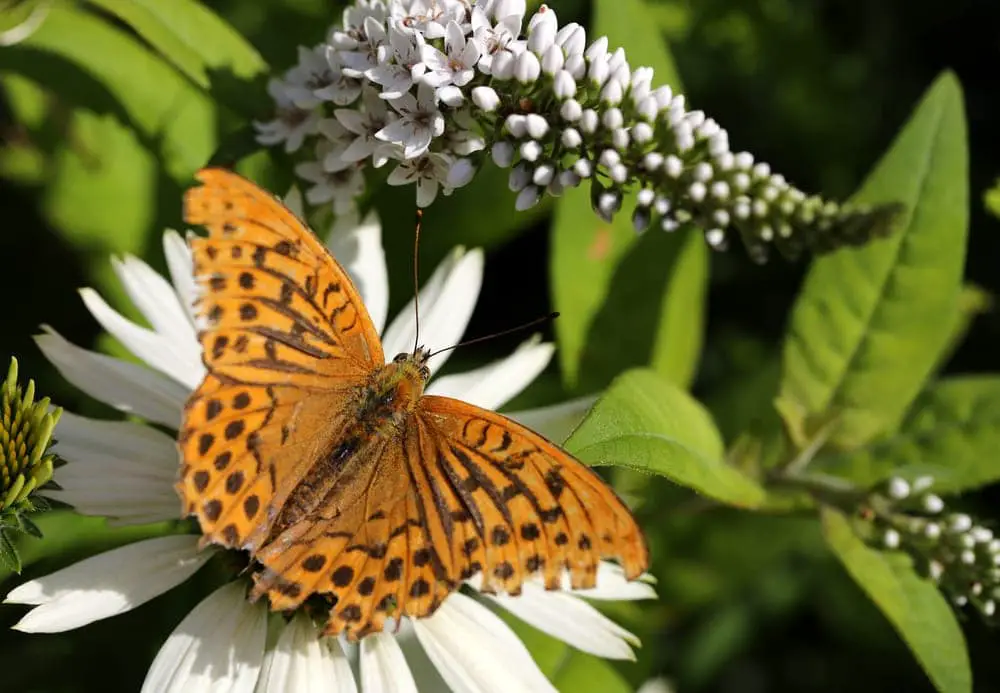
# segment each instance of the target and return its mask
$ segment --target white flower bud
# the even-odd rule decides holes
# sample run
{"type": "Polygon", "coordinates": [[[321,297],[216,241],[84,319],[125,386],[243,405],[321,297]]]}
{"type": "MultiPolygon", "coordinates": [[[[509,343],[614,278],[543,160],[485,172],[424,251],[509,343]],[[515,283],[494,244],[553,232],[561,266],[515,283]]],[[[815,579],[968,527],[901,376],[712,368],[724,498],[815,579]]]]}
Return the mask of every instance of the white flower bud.
{"type": "Polygon", "coordinates": [[[558,179],[560,184],[563,188],[571,188],[576,187],[581,183],[581,178],[574,170],[565,170],[559,173],[558,179]]]}
{"type": "Polygon", "coordinates": [[[657,104],[659,110],[665,110],[671,107],[673,100],[673,94],[671,88],[665,84],[652,91],[652,96],[657,104]]]}
{"type": "Polygon", "coordinates": [[[693,148],[695,144],[695,140],[692,129],[687,124],[682,122],[675,129],[675,138],[678,149],[683,152],[687,151],[693,148]]]}
{"type": "Polygon", "coordinates": [[[601,120],[604,127],[610,130],[622,127],[624,123],[624,118],[620,109],[612,107],[607,109],[601,116],[601,120]]]}
{"type": "Polygon", "coordinates": [[[986,617],[991,617],[995,614],[996,610],[996,603],[992,600],[986,600],[982,606],[982,612],[986,617]]]}
{"type": "Polygon", "coordinates": [[[533,113],[527,115],[525,118],[527,134],[534,139],[540,139],[546,135],[549,129],[549,125],[546,119],[542,116],[538,114],[533,113]]]}
{"type": "Polygon", "coordinates": [[[933,522],[929,522],[924,526],[923,531],[924,535],[929,539],[934,540],[940,537],[941,533],[941,528],[939,524],[933,522]]]}
{"type": "Polygon", "coordinates": [[[666,215],[669,211],[671,207],[671,202],[666,196],[661,195],[656,198],[654,204],[654,208],[659,215],[666,215]]]}
{"type": "Polygon", "coordinates": [[[674,179],[679,178],[683,171],[683,163],[681,159],[675,155],[671,154],[665,158],[663,166],[665,174],[674,179]]]}
{"type": "Polygon", "coordinates": [[[622,197],[620,193],[608,190],[601,193],[598,197],[595,210],[602,219],[609,223],[613,220],[614,214],[620,209],[622,197]]]}
{"type": "Polygon", "coordinates": [[[501,51],[494,56],[492,61],[490,70],[491,74],[495,79],[503,81],[513,78],[515,66],[515,58],[513,54],[507,51],[501,51]]]}
{"type": "Polygon", "coordinates": [[[524,137],[527,133],[527,127],[526,116],[521,114],[511,114],[507,116],[504,124],[504,128],[512,137],[519,139],[524,137]]]}
{"type": "Polygon", "coordinates": [[[664,158],[662,154],[654,151],[646,154],[642,159],[641,164],[644,169],[651,172],[658,170],[663,164],[664,158]]]}
{"type": "Polygon", "coordinates": [[[725,234],[723,230],[718,228],[716,228],[705,231],[705,239],[710,246],[717,249],[721,248],[725,242],[725,234]]]}
{"type": "Polygon", "coordinates": [[[769,212],[769,206],[765,201],[758,199],[754,199],[752,204],[754,217],[763,218],[767,216],[769,212]]]}
{"type": "Polygon", "coordinates": [[[574,80],[579,81],[585,77],[587,70],[587,65],[582,55],[579,54],[567,55],[567,57],[563,68],[572,76],[574,80]]]}
{"type": "Polygon", "coordinates": [[[476,167],[469,158],[459,158],[450,167],[447,178],[447,186],[454,188],[458,188],[467,185],[473,178],[476,172],[476,167]]]}
{"type": "Polygon", "coordinates": [[[641,120],[651,123],[655,121],[659,112],[656,100],[652,96],[648,96],[637,103],[636,108],[637,114],[641,120]]]}
{"type": "Polygon", "coordinates": [[[515,62],[514,71],[514,75],[519,82],[526,85],[534,83],[540,75],[541,67],[538,57],[533,52],[525,51],[518,55],[515,62]]]}
{"type": "Polygon", "coordinates": [[[734,164],[736,168],[742,171],[749,171],[753,165],[754,160],[753,155],[748,152],[740,152],[734,156],[734,164]]]}
{"type": "Polygon", "coordinates": [[[885,529],[885,531],[882,538],[883,544],[887,549],[895,549],[899,547],[900,543],[900,537],[899,532],[892,528],[885,529]]]}
{"type": "Polygon", "coordinates": [[[990,529],[980,526],[975,526],[969,532],[972,538],[978,543],[989,543],[993,538],[993,533],[990,529]]]}
{"type": "Polygon", "coordinates": [[[610,168],[621,161],[620,155],[613,149],[604,149],[600,154],[598,158],[599,164],[607,168],[610,168]]]}
{"type": "Polygon", "coordinates": [[[586,45],[586,33],[583,27],[574,22],[565,25],[557,32],[555,40],[556,44],[563,48],[566,56],[577,55],[582,55],[586,45]]]}
{"type": "Polygon", "coordinates": [[[700,162],[693,167],[692,176],[695,181],[704,182],[711,180],[714,174],[712,166],[706,162],[700,162]]]}
{"type": "Polygon", "coordinates": [[[886,491],[889,497],[895,500],[902,500],[908,497],[910,493],[910,484],[904,479],[897,477],[893,477],[888,481],[886,491]]]}
{"type": "Polygon", "coordinates": [[[592,175],[593,169],[593,165],[591,161],[587,159],[581,158],[574,163],[572,170],[582,179],[588,178],[592,175]]]}
{"type": "Polygon", "coordinates": [[[565,59],[561,48],[556,45],[551,45],[542,56],[541,63],[542,69],[545,74],[552,76],[562,69],[565,59]]]}
{"type": "Polygon", "coordinates": [[[733,175],[732,180],[733,188],[741,192],[749,189],[751,182],[749,175],[742,171],[733,175]]]}
{"type": "Polygon", "coordinates": [[[745,220],[749,218],[751,213],[751,208],[749,200],[741,199],[735,202],[733,206],[733,216],[740,220],[745,220]]]}
{"type": "Polygon", "coordinates": [[[636,205],[643,207],[650,207],[653,203],[655,199],[655,192],[649,188],[644,188],[639,190],[636,197],[636,205]]]}
{"type": "Polygon", "coordinates": [[[968,565],[975,565],[975,553],[970,549],[966,549],[961,552],[960,556],[960,560],[963,564],[968,565]]]}
{"type": "Polygon", "coordinates": [[[677,230],[680,226],[679,222],[674,219],[664,217],[661,221],[660,225],[662,230],[669,233],[677,230]]]}
{"type": "Polygon", "coordinates": [[[723,209],[717,209],[712,214],[712,219],[714,223],[721,227],[725,227],[729,226],[731,219],[729,212],[723,209]]]}
{"type": "Polygon", "coordinates": [[[530,162],[534,162],[540,157],[543,152],[543,148],[541,144],[533,140],[529,140],[521,144],[519,151],[523,159],[530,162]]]}
{"type": "Polygon", "coordinates": [[[577,84],[570,74],[565,70],[559,70],[555,75],[553,85],[553,92],[557,99],[562,100],[572,97],[576,94],[577,84]]]}
{"type": "Polygon", "coordinates": [[[564,147],[568,149],[577,149],[582,143],[582,137],[579,132],[579,131],[574,128],[567,128],[562,132],[561,141],[564,147]]]}
{"type": "Polygon", "coordinates": [[[515,203],[515,207],[517,211],[524,211],[534,206],[540,200],[540,192],[537,186],[532,185],[528,185],[521,190],[517,196],[515,203]]]}
{"type": "Polygon", "coordinates": [[[939,561],[931,560],[928,564],[928,574],[931,579],[936,582],[939,581],[944,573],[944,566],[939,561]]]}
{"type": "Polygon", "coordinates": [[[934,494],[928,494],[922,498],[922,505],[925,511],[931,514],[935,514],[941,512],[944,508],[944,502],[940,497],[934,494]]]}
{"type": "Polygon", "coordinates": [[[760,227],[758,234],[761,240],[768,242],[774,239],[774,231],[772,227],[768,225],[764,225],[760,227]]]}
{"type": "Polygon", "coordinates": [[[581,113],[580,124],[580,128],[584,134],[593,134],[596,130],[598,126],[598,114],[592,109],[586,109],[581,113]]]}
{"type": "Polygon", "coordinates": [[[963,595],[956,595],[952,600],[955,606],[960,608],[966,606],[968,603],[968,598],[963,595]]]}
{"type": "Polygon", "coordinates": [[[788,238],[792,236],[793,230],[792,226],[786,222],[781,222],[778,227],[778,233],[781,238],[788,238]]]}
{"type": "Polygon", "coordinates": [[[775,186],[780,190],[785,190],[788,186],[787,182],[782,174],[773,174],[770,181],[771,185],[775,186]]]}
{"type": "Polygon", "coordinates": [[[972,596],[981,596],[983,589],[982,583],[977,581],[970,584],[969,591],[972,596]]]}
{"type": "Polygon", "coordinates": [[[556,14],[553,10],[549,9],[545,11],[538,11],[529,22],[527,48],[539,56],[545,53],[550,47],[554,46],[556,34],[558,29],[556,14]]]}
{"type": "Polygon", "coordinates": [[[610,75],[610,69],[606,60],[595,60],[590,62],[587,74],[588,80],[596,87],[601,87],[607,80],[610,75]]]}
{"type": "Polygon", "coordinates": [[[480,109],[487,112],[492,112],[496,110],[499,105],[500,101],[499,97],[495,90],[487,86],[478,86],[473,89],[471,94],[473,103],[480,109]]]}
{"type": "Polygon", "coordinates": [[[498,167],[503,168],[509,167],[512,164],[514,155],[514,147],[512,143],[507,141],[502,140],[495,143],[491,149],[491,157],[493,161],[498,167]]]}
{"type": "Polygon", "coordinates": [[[714,159],[714,165],[717,170],[724,171],[730,171],[734,166],[734,162],[735,158],[733,154],[727,150],[718,154],[714,159]]]}
{"type": "Polygon", "coordinates": [[[564,189],[559,176],[555,176],[546,187],[546,192],[553,197],[561,197],[564,191],[564,189]]]}
{"type": "Polygon", "coordinates": [[[560,106],[560,115],[566,122],[575,122],[581,118],[582,112],[582,107],[576,99],[569,98],[560,106]]]}
{"type": "Polygon", "coordinates": [[[509,175],[508,182],[508,186],[511,191],[516,192],[520,191],[531,182],[533,167],[529,164],[525,162],[520,162],[513,167],[509,175]]]}
{"type": "Polygon", "coordinates": [[[651,218],[648,208],[636,207],[633,211],[632,220],[633,228],[636,233],[642,233],[648,228],[651,218]]]}
{"type": "Polygon", "coordinates": [[[459,87],[452,85],[447,85],[436,90],[436,95],[439,100],[446,105],[453,108],[461,105],[465,99],[463,92],[459,87]]]}
{"type": "Polygon", "coordinates": [[[695,202],[702,202],[706,196],[707,190],[705,184],[699,181],[696,181],[690,185],[688,189],[688,196],[695,202]]]}
{"type": "Polygon", "coordinates": [[[948,519],[948,527],[950,532],[957,533],[967,532],[972,526],[972,521],[970,516],[960,513],[951,515],[948,519]]]}
{"type": "Polygon", "coordinates": [[[610,57],[609,60],[609,65],[613,71],[618,69],[624,66],[628,72],[628,65],[625,54],[624,48],[618,47],[610,57]]]}
{"type": "Polygon", "coordinates": [[[630,143],[630,138],[629,131],[624,128],[617,128],[612,131],[611,136],[612,145],[620,152],[624,152],[628,147],[630,143]]]}
{"type": "Polygon", "coordinates": [[[605,84],[601,91],[600,95],[601,101],[614,107],[621,103],[624,97],[624,89],[620,81],[612,77],[605,84]]]}
{"type": "Polygon", "coordinates": [[[770,167],[766,162],[762,162],[755,165],[752,170],[752,177],[756,180],[760,180],[768,178],[770,175],[770,167]]]}
{"type": "MultiPolygon", "coordinates": [[[[923,475],[913,480],[912,486],[914,493],[925,491],[933,485],[934,481],[933,477],[929,475],[923,475]]],[[[831,212],[835,214],[836,210],[835,208],[831,212]]],[[[826,213],[825,208],[823,213],[826,213]]]]}
{"type": "Polygon", "coordinates": [[[535,170],[532,178],[533,184],[544,187],[548,185],[555,177],[555,167],[551,164],[545,163],[539,165],[535,170]]]}
{"type": "Polygon", "coordinates": [[[602,36],[597,39],[585,50],[584,55],[588,61],[603,60],[607,54],[608,44],[608,40],[607,36],[602,36]]]}
{"type": "Polygon", "coordinates": [[[628,168],[625,164],[619,163],[612,166],[609,171],[609,175],[612,180],[613,181],[618,184],[623,184],[628,180],[629,174],[628,168]]]}

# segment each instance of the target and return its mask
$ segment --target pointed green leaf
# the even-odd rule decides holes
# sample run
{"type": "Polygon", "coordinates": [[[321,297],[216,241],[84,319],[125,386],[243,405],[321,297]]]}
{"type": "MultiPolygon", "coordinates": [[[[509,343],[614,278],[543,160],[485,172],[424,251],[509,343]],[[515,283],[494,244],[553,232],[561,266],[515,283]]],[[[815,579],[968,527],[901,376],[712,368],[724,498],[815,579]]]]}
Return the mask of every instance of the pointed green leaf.
{"type": "MultiPolygon", "coordinates": [[[[628,196],[612,224],[600,220],[591,208],[589,182],[567,192],[556,202],[552,233],[551,283],[555,306],[561,316],[554,326],[560,343],[559,358],[566,383],[585,392],[600,389],[625,368],[648,365],[682,386],[687,386],[695,374],[703,336],[704,304],[708,270],[708,249],[698,233],[688,232],[671,237],[654,228],[641,237],[634,233],[631,220],[634,196],[628,196]]],[[[648,19],[644,0],[623,0],[613,3],[594,3],[593,33],[608,36],[611,46],[625,46],[632,66],[648,65],[655,69],[655,83],[680,87],[673,63],[658,27],[648,19]]]]}
{"type": "Polygon", "coordinates": [[[784,350],[784,369],[781,396],[809,417],[838,414],[840,424],[831,442],[844,447],[856,446],[895,428],[946,347],[961,289],[968,221],[968,156],[961,90],[954,75],[947,73],[937,80],[857,195],[857,202],[874,203],[900,201],[908,208],[896,233],[860,249],[842,250],[815,260],[795,306],[784,350]]]}
{"type": "Polygon", "coordinates": [[[88,0],[93,4],[113,14],[131,27],[180,71],[201,88],[209,91],[215,100],[249,116],[267,114],[269,100],[263,97],[263,84],[251,90],[246,83],[268,72],[267,65],[256,49],[231,26],[202,3],[192,0],[172,0],[168,4],[158,0],[88,0]]]}
{"type": "Polygon", "coordinates": [[[909,558],[903,553],[887,553],[870,548],[854,533],[847,516],[827,507],[822,513],[824,535],[828,544],[854,580],[883,613],[909,647],[937,689],[943,693],[965,693],[971,691],[972,677],[965,640],[953,610],[934,584],[916,573],[909,558]]]}
{"type": "Polygon", "coordinates": [[[693,398],[661,375],[649,370],[632,370],[616,379],[565,444],[566,449],[591,465],[614,465],[638,471],[666,476],[675,482],[723,502],[742,507],[753,507],[763,503],[765,492],[754,480],[725,463],[723,443],[709,413],[693,398]]]}
{"type": "Polygon", "coordinates": [[[5,572],[20,574],[22,570],[22,563],[19,555],[11,539],[9,529],[4,529],[0,531],[0,576],[5,572]]]}
{"type": "Polygon", "coordinates": [[[828,456],[815,461],[817,468],[847,477],[864,485],[873,484],[905,468],[906,476],[926,473],[935,476],[935,490],[942,492],[959,492],[1000,481],[1000,376],[966,376],[947,379],[934,384],[920,395],[897,434],[859,451],[828,456]]]}

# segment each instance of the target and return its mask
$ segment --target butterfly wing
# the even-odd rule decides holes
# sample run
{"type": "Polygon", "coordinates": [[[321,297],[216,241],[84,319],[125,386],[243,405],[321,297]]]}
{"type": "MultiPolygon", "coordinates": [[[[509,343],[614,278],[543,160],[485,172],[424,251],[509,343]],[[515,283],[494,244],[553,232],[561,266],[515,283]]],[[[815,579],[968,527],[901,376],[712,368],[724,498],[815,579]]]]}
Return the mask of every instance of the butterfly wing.
{"type": "Polygon", "coordinates": [[[300,220],[272,196],[236,174],[219,169],[205,169],[196,176],[204,185],[190,189],[185,196],[185,220],[207,227],[209,236],[190,239],[196,279],[203,291],[197,305],[203,360],[209,373],[186,405],[180,438],[183,463],[178,487],[185,511],[198,517],[206,542],[255,550],[267,537],[291,491],[351,424],[346,398],[384,359],[376,330],[350,278],[300,220]]]}
{"type": "Polygon", "coordinates": [[[325,632],[356,638],[382,629],[387,618],[402,615],[417,618],[430,615],[462,581],[481,574],[483,591],[517,594],[528,575],[541,575],[548,589],[562,588],[566,574],[573,588],[593,587],[600,558],[617,558],[629,578],[637,578],[648,566],[648,552],[640,530],[622,501],[592,470],[537,434],[503,416],[450,398],[424,396],[400,433],[361,453],[350,468],[363,471],[359,480],[346,471],[340,494],[332,496],[315,524],[306,530],[290,529],[256,556],[266,569],[258,578],[255,594],[267,594],[275,609],[297,608],[311,593],[331,594],[332,604],[325,632]]]}

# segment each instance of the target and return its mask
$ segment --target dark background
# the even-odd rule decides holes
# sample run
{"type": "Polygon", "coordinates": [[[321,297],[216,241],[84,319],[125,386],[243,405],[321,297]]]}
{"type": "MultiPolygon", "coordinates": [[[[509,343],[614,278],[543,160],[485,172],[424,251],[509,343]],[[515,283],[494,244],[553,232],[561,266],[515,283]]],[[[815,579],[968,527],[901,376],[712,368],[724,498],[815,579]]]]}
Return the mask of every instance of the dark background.
{"type": "MultiPolygon", "coordinates": [[[[925,89],[943,68],[956,71],[965,93],[971,156],[971,233],[966,278],[994,294],[1000,291],[998,221],[984,212],[982,194],[1000,174],[1000,89],[1000,3],[983,0],[881,0],[877,2],[823,0],[664,0],[651,5],[671,48],[690,102],[727,127],[734,149],[747,149],[804,190],[839,198],[848,196],[887,145],[925,89]]],[[[697,528],[691,518],[662,517],[675,531],[669,545],[678,567],[676,575],[660,576],[667,614],[658,633],[645,636],[642,669],[676,678],[681,691],[838,691],[925,690],[928,684],[891,629],[822,552],[810,528],[722,511],[697,528]]],[[[99,260],[70,243],[38,215],[37,192],[0,180],[0,295],[4,300],[0,355],[17,354],[24,372],[68,409],[98,411],[66,385],[41,358],[31,339],[40,323],[51,323],[76,344],[93,345],[99,331],[75,292],[87,283],[89,264],[99,260]]],[[[161,639],[197,599],[196,592],[179,590],[134,613],[89,627],[74,636],[25,636],[0,629],[3,690],[79,690],[81,680],[103,680],[106,691],[122,676],[121,690],[135,690],[161,639]],[[157,634],[133,640],[132,631],[157,634]]],[[[753,265],[739,247],[724,255],[714,254],[706,349],[695,393],[707,397],[775,351],[806,264],[773,260],[763,268],[753,265]]],[[[489,251],[485,288],[468,334],[480,335],[529,320],[550,311],[547,277],[548,217],[489,251]],[[513,266],[518,267],[518,282],[504,281],[513,266]]],[[[315,42],[340,14],[312,1],[244,3],[234,0],[208,2],[252,40],[269,63],[281,69],[294,60],[294,45],[315,42]]],[[[1000,317],[992,311],[979,317],[946,368],[950,373],[996,371],[1000,349],[1000,317]]],[[[966,623],[978,691],[1000,690],[997,635],[973,618],[966,623]]],[[[987,519],[997,520],[997,493],[990,489],[962,502],[987,519]]],[[[466,358],[475,360],[498,354],[521,338],[513,337],[484,347],[466,358]]],[[[585,4],[553,2],[562,19],[588,15],[585,4]]],[[[0,102],[0,136],[7,142],[19,132],[0,102]]],[[[0,627],[14,623],[21,608],[0,608],[0,627]]],[[[151,229],[151,249],[160,241],[151,229]]]]}

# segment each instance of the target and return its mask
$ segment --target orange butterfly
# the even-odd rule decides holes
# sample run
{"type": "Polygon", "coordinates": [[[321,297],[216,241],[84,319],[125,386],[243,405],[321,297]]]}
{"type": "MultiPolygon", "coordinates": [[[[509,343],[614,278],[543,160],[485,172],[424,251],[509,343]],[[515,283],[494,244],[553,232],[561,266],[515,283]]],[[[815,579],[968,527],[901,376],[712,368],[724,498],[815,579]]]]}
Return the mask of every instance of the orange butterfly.
{"type": "Polygon", "coordinates": [[[205,184],[185,193],[185,219],[208,228],[208,237],[191,239],[196,279],[204,291],[197,308],[203,324],[199,337],[208,374],[186,404],[179,442],[183,463],[177,486],[186,514],[197,516],[206,542],[248,551],[255,561],[253,599],[266,595],[273,610],[294,609],[315,593],[326,597],[329,611],[325,632],[357,638],[383,629],[387,617],[427,617],[467,578],[482,572],[484,591],[518,594],[527,575],[542,574],[547,589],[557,589],[566,570],[575,589],[594,586],[599,558],[617,558],[631,580],[648,567],[648,553],[641,531],[626,507],[597,474],[545,439],[503,416],[454,399],[422,394],[429,377],[425,348],[385,363],[380,339],[358,293],[345,271],[298,218],[269,194],[231,171],[205,168],[196,177],[205,184]]]}

